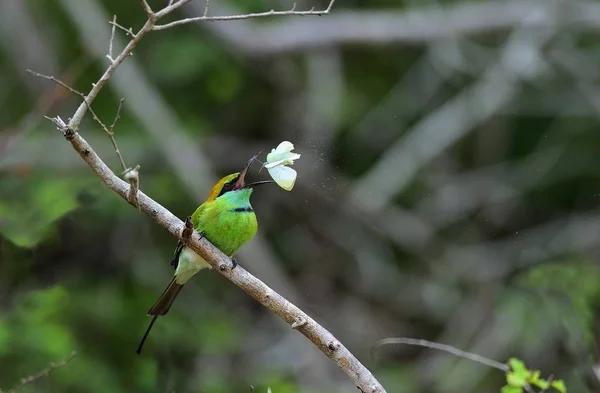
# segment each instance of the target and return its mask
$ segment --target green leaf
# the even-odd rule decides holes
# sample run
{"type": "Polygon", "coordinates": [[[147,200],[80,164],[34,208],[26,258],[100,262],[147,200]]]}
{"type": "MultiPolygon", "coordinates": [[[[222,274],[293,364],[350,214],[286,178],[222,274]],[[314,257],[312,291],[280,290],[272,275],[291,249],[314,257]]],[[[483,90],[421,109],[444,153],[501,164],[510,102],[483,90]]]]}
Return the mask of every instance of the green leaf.
{"type": "Polygon", "coordinates": [[[549,382],[544,379],[540,378],[540,370],[535,370],[528,379],[529,384],[536,386],[544,390],[548,389],[550,385],[549,382]]]}
{"type": "Polygon", "coordinates": [[[508,362],[509,365],[514,372],[520,374],[529,374],[529,370],[525,366],[524,362],[519,359],[515,358],[510,358],[508,362]]]}
{"type": "Polygon", "coordinates": [[[520,360],[516,358],[511,358],[508,362],[509,366],[511,367],[512,371],[507,373],[506,376],[508,385],[512,386],[521,387],[526,386],[530,377],[531,373],[526,367],[524,363],[520,360]]]}
{"type": "Polygon", "coordinates": [[[548,389],[550,385],[549,382],[544,379],[540,378],[540,372],[541,371],[537,370],[536,371],[532,373],[531,377],[528,380],[529,384],[532,385],[536,386],[544,390],[548,389]]]}
{"type": "Polygon", "coordinates": [[[520,387],[512,386],[506,385],[508,386],[504,386],[501,390],[501,393],[522,393],[523,391],[524,390],[520,387]]]}
{"type": "Polygon", "coordinates": [[[567,393],[567,389],[563,380],[554,380],[556,381],[552,381],[551,386],[555,389],[561,393],[567,393]]]}
{"type": "Polygon", "coordinates": [[[506,376],[507,381],[508,385],[518,387],[523,387],[527,385],[527,377],[513,372],[509,372],[506,376]]]}

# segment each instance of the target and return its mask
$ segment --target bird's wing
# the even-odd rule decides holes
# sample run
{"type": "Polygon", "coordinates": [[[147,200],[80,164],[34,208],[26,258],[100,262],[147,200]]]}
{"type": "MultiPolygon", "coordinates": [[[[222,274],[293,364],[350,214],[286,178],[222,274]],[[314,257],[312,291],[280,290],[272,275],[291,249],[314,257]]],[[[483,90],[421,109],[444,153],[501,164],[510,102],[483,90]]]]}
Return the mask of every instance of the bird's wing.
{"type": "Polygon", "coordinates": [[[177,246],[177,247],[175,250],[173,259],[170,263],[171,267],[172,265],[175,270],[178,266],[179,257],[184,246],[183,242],[180,239],[177,246]]]}
{"type": "MultiPolygon", "coordinates": [[[[203,232],[202,224],[203,220],[202,218],[206,210],[207,204],[203,203],[195,210],[191,217],[192,224],[195,230],[199,232],[203,232]]],[[[170,264],[175,269],[178,267],[179,257],[185,245],[180,239],[174,252],[174,257],[170,264]]]]}

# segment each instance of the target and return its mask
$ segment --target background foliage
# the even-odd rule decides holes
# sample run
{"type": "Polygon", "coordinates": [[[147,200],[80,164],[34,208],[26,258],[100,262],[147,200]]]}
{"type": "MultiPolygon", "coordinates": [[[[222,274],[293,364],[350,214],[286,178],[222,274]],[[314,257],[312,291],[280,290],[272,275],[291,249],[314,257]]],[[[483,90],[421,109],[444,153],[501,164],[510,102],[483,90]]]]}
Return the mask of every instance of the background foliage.
{"type": "MultiPolygon", "coordinates": [[[[369,350],[385,337],[416,337],[445,343],[501,361],[517,357],[533,368],[564,379],[571,392],[597,391],[600,268],[598,264],[600,160],[597,5],[585,2],[485,2],[376,0],[367,2],[338,0],[331,17],[287,18],[183,26],[147,36],[95,102],[94,110],[109,125],[122,95],[126,101],[115,135],[128,165],[141,165],[141,189],[183,219],[202,202],[215,179],[237,170],[257,151],[265,153],[282,140],[292,140],[303,157],[296,163],[299,185],[289,194],[275,187],[259,189],[253,198],[261,234],[237,256],[241,264],[327,327],[374,372],[389,392],[498,392],[505,382],[503,373],[443,354],[416,347],[382,347],[372,359],[369,350]]],[[[169,280],[174,239],[106,189],[42,115],[71,115],[80,100],[60,87],[23,72],[28,68],[57,77],[85,92],[105,68],[111,15],[135,31],[145,20],[139,3],[113,0],[5,0],[0,3],[0,387],[5,389],[75,350],[80,354],[68,365],[22,391],[123,392],[139,391],[246,392],[251,384],[260,392],[340,392],[355,389],[338,369],[307,341],[214,272],[201,274],[184,291],[168,317],[159,320],[143,354],[137,357],[134,350],[149,320],[144,314],[169,280]]],[[[211,13],[228,14],[290,8],[290,2],[213,0],[211,13]]],[[[80,131],[116,173],[121,169],[107,136],[89,117],[80,131]]],[[[200,15],[205,4],[195,1],[176,16],[200,15]]],[[[300,1],[297,9],[324,8],[327,4],[300,1]]],[[[119,31],[115,51],[127,42],[119,31]]],[[[268,176],[254,169],[252,179],[268,176]]]]}

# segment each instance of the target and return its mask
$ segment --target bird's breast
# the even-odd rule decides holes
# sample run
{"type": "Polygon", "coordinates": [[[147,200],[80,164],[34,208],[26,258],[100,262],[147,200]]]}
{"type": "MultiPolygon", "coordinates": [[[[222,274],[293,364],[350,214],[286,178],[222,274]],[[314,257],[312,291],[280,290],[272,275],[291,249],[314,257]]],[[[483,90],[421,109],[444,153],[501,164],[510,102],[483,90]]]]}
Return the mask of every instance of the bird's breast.
{"type": "Polygon", "coordinates": [[[233,256],[239,249],[244,244],[253,238],[257,231],[258,226],[256,216],[250,205],[247,206],[235,207],[222,210],[215,214],[211,214],[212,217],[206,217],[210,222],[204,221],[203,229],[205,237],[218,248],[228,256],[233,256]]]}

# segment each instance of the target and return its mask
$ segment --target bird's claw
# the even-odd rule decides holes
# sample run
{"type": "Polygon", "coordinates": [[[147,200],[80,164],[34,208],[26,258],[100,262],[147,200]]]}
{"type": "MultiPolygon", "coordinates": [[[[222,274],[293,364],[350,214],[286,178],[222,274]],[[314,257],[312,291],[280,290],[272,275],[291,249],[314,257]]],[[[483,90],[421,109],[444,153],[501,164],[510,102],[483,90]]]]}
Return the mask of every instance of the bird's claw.
{"type": "Polygon", "coordinates": [[[232,262],[232,266],[231,270],[234,270],[238,265],[237,260],[235,258],[231,258],[232,262]]]}
{"type": "Polygon", "coordinates": [[[191,216],[187,216],[185,221],[181,236],[181,241],[186,245],[189,241],[194,229],[191,219],[191,216]]]}

